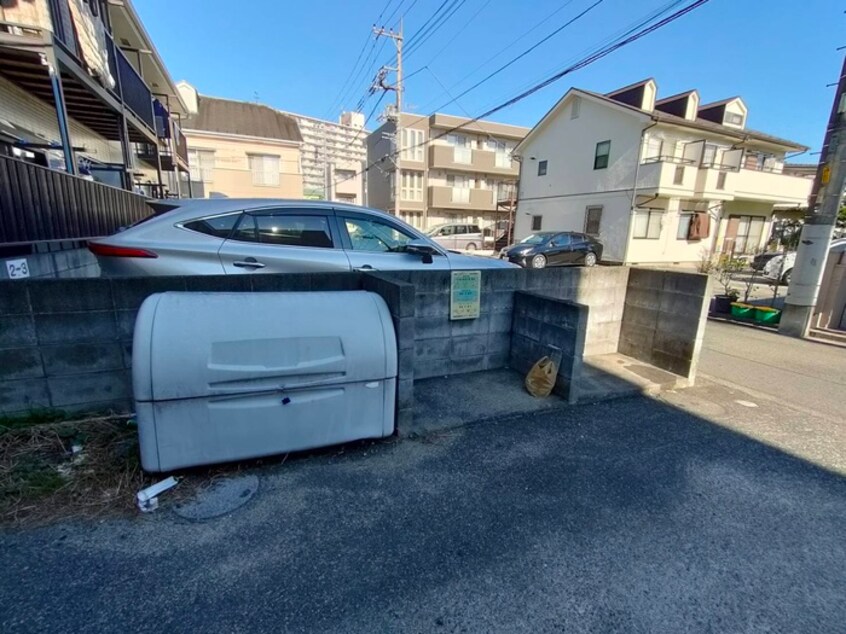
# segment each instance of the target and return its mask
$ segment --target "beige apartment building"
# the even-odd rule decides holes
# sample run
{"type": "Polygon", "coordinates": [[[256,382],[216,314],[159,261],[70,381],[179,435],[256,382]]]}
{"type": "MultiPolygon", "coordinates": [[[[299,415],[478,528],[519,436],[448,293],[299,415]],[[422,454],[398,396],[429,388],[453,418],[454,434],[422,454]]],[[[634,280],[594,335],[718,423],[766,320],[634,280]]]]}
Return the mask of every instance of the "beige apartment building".
{"type": "Polygon", "coordinates": [[[301,166],[302,135],[294,118],[261,104],[210,97],[198,94],[195,88],[186,82],[179,82],[178,87],[190,114],[183,122],[183,131],[187,139],[193,197],[303,198],[303,176],[301,166]]]}
{"type": "MultiPolygon", "coordinates": [[[[486,121],[468,123],[469,119],[442,114],[427,116],[402,113],[400,131],[400,218],[419,228],[426,229],[448,222],[466,222],[486,226],[509,217],[509,205],[515,200],[519,166],[512,158],[511,151],[528,132],[529,128],[486,121]]],[[[375,164],[367,173],[369,206],[395,212],[395,163],[393,159],[396,124],[390,120],[367,137],[368,164],[375,164]]]]}

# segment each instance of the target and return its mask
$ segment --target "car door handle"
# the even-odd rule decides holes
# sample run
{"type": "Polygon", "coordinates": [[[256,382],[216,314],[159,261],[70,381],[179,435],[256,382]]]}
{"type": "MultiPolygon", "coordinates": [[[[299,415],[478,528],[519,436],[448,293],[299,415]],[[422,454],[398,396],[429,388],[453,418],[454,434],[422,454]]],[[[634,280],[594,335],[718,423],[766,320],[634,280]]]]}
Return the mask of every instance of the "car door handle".
{"type": "Polygon", "coordinates": [[[368,264],[362,265],[364,266],[354,268],[354,271],[359,272],[377,271],[377,269],[368,264]]]}
{"type": "Polygon", "coordinates": [[[264,268],[266,265],[257,261],[253,257],[249,257],[241,261],[233,261],[232,265],[239,268],[252,268],[257,269],[264,268]]]}

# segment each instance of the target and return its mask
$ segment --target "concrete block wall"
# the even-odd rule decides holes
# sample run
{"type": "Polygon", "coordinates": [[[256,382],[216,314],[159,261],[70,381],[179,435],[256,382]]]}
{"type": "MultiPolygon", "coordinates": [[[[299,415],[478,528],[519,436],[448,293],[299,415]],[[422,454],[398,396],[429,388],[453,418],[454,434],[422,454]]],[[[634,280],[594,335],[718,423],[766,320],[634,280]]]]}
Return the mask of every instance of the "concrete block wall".
{"type": "Polygon", "coordinates": [[[515,295],[509,367],[525,375],[542,356],[551,356],[559,365],[554,392],[574,404],[578,399],[578,386],[585,349],[585,342],[589,313],[588,306],[531,292],[517,291],[515,295]]]}
{"type": "Polygon", "coordinates": [[[414,378],[418,379],[466,373],[507,367],[510,347],[510,337],[514,291],[524,287],[526,282],[525,270],[482,270],[480,317],[472,320],[449,320],[451,271],[406,271],[389,273],[390,278],[411,284],[415,290],[414,307],[414,378]]]}
{"type": "MultiPolygon", "coordinates": [[[[100,276],[100,270],[95,256],[85,247],[81,241],[58,241],[54,242],[42,242],[31,244],[0,247],[0,261],[25,259],[29,273],[29,278],[91,278],[100,276]]],[[[4,264],[0,268],[0,279],[8,279],[8,272],[4,264]]]]}
{"type": "Polygon", "coordinates": [[[634,268],[630,272],[624,307],[620,339],[619,352],[686,378],[691,384],[695,377],[696,365],[701,347],[707,315],[709,293],[707,276],[698,274],[634,268]]]}
{"type": "Polygon", "coordinates": [[[0,415],[20,415],[43,409],[61,410],[70,413],[108,411],[130,411],[132,407],[131,376],[131,351],[135,318],[142,301],[151,294],[168,291],[223,291],[232,292],[354,290],[361,288],[361,275],[354,273],[271,276],[220,276],[0,281],[0,415]]]}
{"type": "Polygon", "coordinates": [[[397,432],[401,435],[412,429],[413,422],[415,364],[414,352],[415,348],[415,287],[410,283],[394,279],[382,274],[369,273],[362,276],[361,289],[379,294],[384,299],[391,313],[397,340],[398,364],[396,411],[396,422],[397,432]]]}

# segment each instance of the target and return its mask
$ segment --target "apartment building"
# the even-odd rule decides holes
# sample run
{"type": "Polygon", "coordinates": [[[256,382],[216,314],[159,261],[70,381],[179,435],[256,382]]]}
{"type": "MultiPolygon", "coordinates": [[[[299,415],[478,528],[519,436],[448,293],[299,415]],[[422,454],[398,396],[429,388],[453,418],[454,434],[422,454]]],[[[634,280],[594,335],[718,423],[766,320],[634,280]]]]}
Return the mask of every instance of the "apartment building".
{"type": "Polygon", "coordinates": [[[364,177],[362,172],[366,158],[365,141],[368,133],[364,128],[364,115],[359,112],[343,112],[337,123],[289,112],[284,112],[297,122],[302,136],[301,156],[303,179],[303,194],[305,198],[334,200],[360,205],[364,205],[364,177]]]}
{"type": "Polygon", "coordinates": [[[785,171],[785,155],[808,150],[801,144],[747,128],[748,107],[739,96],[701,105],[697,90],[660,98],[655,80],[648,79],[605,94],[572,88],[539,122],[514,151],[522,161],[515,229],[518,239],[538,230],[573,230],[597,236],[605,244],[605,259],[624,263],[691,264],[715,253],[752,254],[765,246],[775,211],[806,206],[813,180],[785,171]]]}
{"type": "MultiPolygon", "coordinates": [[[[400,129],[400,217],[418,228],[427,229],[443,223],[466,222],[485,226],[508,218],[507,206],[515,197],[519,168],[512,156],[513,149],[528,132],[528,128],[487,121],[468,123],[470,119],[441,114],[426,116],[402,113],[400,129]]],[[[395,146],[396,121],[390,120],[369,135],[367,141],[368,164],[375,164],[368,172],[369,206],[395,212],[395,163],[392,156],[395,146]]]]}
{"type": "Polygon", "coordinates": [[[193,196],[198,197],[303,198],[303,177],[301,167],[302,136],[294,118],[262,104],[211,97],[199,94],[194,87],[183,80],[177,85],[190,113],[184,122],[184,130],[187,140],[193,196]]]}
{"type": "Polygon", "coordinates": [[[179,195],[188,175],[187,148],[178,122],[186,107],[130,0],[27,0],[26,2],[0,2],[0,155],[124,189],[141,191],[148,196],[179,195]]]}

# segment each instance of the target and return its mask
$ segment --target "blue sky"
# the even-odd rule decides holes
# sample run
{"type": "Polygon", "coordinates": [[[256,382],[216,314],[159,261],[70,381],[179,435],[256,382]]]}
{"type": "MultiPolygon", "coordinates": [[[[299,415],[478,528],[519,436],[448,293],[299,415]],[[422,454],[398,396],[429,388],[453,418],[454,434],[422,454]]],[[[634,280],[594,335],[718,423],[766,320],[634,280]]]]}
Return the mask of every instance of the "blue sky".
{"type": "MultiPolygon", "coordinates": [[[[837,81],[843,53],[834,49],[846,44],[846,14],[840,0],[713,0],[696,11],[491,117],[502,122],[532,126],[571,85],[602,92],[651,76],[658,81],[659,97],[697,87],[704,102],[742,95],[749,108],[749,127],[795,140],[819,151],[834,90],[825,85],[837,81]]],[[[443,0],[346,0],[243,0],[238,3],[221,0],[135,0],[134,4],[175,80],[187,79],[202,93],[241,100],[257,100],[280,109],[335,120],[342,109],[352,109],[365,93],[370,77],[352,75],[354,61],[362,48],[369,54],[368,31],[387,4],[383,20],[401,3],[407,42],[443,0]],[[350,88],[339,95],[345,80],[350,88]]],[[[408,53],[405,64],[406,74],[427,67],[408,79],[403,110],[429,113],[591,5],[597,0],[464,0],[457,12],[430,39],[408,53]]],[[[496,77],[441,110],[446,113],[475,116],[517,94],[523,88],[569,65],[657,8],[665,6],[669,0],[603,0],[586,15],[496,77]]],[[[391,43],[378,44],[372,56],[374,66],[391,60],[391,43]]],[[[367,115],[377,102],[371,97],[362,108],[367,115]]],[[[375,116],[368,128],[378,125],[375,116]]]]}

